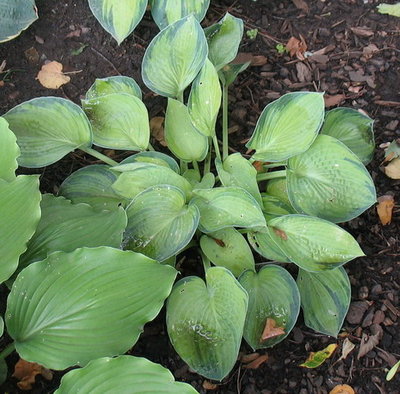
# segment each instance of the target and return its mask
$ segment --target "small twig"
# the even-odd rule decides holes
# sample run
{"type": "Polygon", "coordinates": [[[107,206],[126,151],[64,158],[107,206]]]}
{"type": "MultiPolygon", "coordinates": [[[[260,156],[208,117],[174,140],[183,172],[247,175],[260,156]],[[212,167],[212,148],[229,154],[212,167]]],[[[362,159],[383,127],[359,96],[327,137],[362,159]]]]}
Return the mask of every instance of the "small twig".
{"type": "Polygon", "coordinates": [[[99,56],[112,67],[115,72],[119,75],[121,75],[121,74],[112,62],[108,59],[101,53],[99,51],[92,47],[90,47],[90,48],[93,52],[99,56]]]}

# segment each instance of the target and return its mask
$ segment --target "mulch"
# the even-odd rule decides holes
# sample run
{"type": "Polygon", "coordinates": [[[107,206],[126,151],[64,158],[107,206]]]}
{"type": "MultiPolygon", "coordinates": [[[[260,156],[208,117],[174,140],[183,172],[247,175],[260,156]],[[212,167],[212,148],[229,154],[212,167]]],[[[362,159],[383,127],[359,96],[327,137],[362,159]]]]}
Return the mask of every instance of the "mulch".
{"type": "MultiPolygon", "coordinates": [[[[244,141],[251,135],[259,115],[266,104],[288,92],[302,90],[323,91],[327,94],[327,107],[345,106],[362,110],[374,119],[376,150],[374,159],[368,167],[376,184],[378,196],[390,194],[397,200],[400,188],[400,181],[387,178],[382,169],[383,149],[379,146],[400,137],[400,19],[376,13],[377,0],[218,0],[212,1],[204,25],[218,21],[227,11],[245,21],[245,33],[240,52],[254,64],[239,77],[230,90],[231,130],[231,151],[245,152],[244,141]],[[299,41],[303,50],[297,53],[280,53],[279,44],[286,45],[292,36],[299,41]],[[249,38],[246,30],[255,30],[256,38],[249,38]]],[[[268,355],[268,360],[256,369],[247,369],[239,362],[228,377],[214,386],[213,393],[301,393],[327,393],[338,384],[350,384],[358,394],[383,393],[399,393],[400,373],[389,383],[385,379],[387,371],[400,357],[400,316],[399,293],[400,288],[399,209],[395,206],[392,222],[385,226],[381,225],[375,207],[343,226],[358,239],[366,255],[345,265],[352,283],[352,303],[341,334],[338,339],[318,334],[305,327],[301,315],[296,327],[286,340],[273,348],[258,352],[268,355]],[[309,369],[299,367],[311,351],[321,350],[331,342],[339,345],[334,355],[319,368],[309,369]],[[348,340],[356,346],[344,359],[340,359],[348,340]]],[[[91,14],[86,1],[65,0],[61,2],[36,0],[41,18],[18,38],[0,46],[0,65],[5,59],[7,72],[0,75],[0,114],[26,100],[39,96],[57,95],[78,102],[96,78],[120,74],[134,77],[145,91],[144,99],[151,117],[164,115],[165,99],[155,96],[144,87],[140,75],[140,65],[146,47],[157,30],[148,13],[133,34],[120,46],[103,30],[91,14]],[[71,72],[71,82],[56,91],[43,88],[35,78],[45,60],[56,60],[64,65],[64,71],[71,72]]],[[[206,392],[205,379],[190,371],[171,346],[166,333],[163,312],[157,319],[147,325],[141,338],[130,354],[144,356],[169,368],[177,379],[188,382],[201,392],[206,392]]],[[[56,192],[63,179],[78,168],[95,161],[77,150],[52,166],[36,170],[21,169],[26,173],[41,173],[42,192],[56,192]]],[[[32,392],[42,393],[51,392],[57,387],[61,374],[57,374],[51,383],[39,378],[32,392]]],[[[181,268],[191,274],[197,270],[197,258],[189,255],[181,268]]],[[[18,392],[15,379],[10,377],[2,388],[3,392],[18,392]]],[[[17,359],[15,355],[7,359],[11,372],[17,359]]],[[[244,343],[241,350],[243,354],[251,353],[251,349],[244,343]]]]}

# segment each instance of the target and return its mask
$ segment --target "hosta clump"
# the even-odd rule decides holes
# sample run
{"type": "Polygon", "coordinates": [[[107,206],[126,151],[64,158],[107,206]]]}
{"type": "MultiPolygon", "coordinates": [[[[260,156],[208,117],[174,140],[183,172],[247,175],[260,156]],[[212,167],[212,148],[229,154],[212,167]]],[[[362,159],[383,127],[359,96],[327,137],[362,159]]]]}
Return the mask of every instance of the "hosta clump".
{"type": "MultiPolygon", "coordinates": [[[[165,123],[165,138],[174,157],[155,151],[149,142],[149,120],[137,83],[128,77],[112,77],[96,80],[80,106],[59,98],[37,98],[19,105],[1,117],[1,159],[0,207],[5,207],[0,224],[18,241],[3,245],[2,279],[13,282],[6,313],[6,327],[21,357],[60,370],[77,364],[85,368],[66,374],[59,391],[70,390],[76,382],[90,388],[108,363],[124,379],[140,382],[135,376],[128,377],[130,369],[158,370],[155,383],[170,384],[177,393],[192,389],[177,386],[165,370],[133,357],[108,358],[125,352],[135,343],[144,324],[155,317],[167,297],[167,329],[173,346],[190,367],[204,376],[221,381],[236,363],[242,337],[254,349],[272,347],[290,334],[302,307],[306,324],[314,330],[337,337],[350,302],[350,284],[343,264],[364,254],[354,237],[337,224],[353,219],[374,203],[376,198],[373,182],[363,164],[370,159],[373,146],[372,119],[354,110],[340,108],[325,113],[322,92],[291,92],[266,106],[246,147],[253,152],[250,160],[239,154],[228,155],[228,87],[247,66],[229,64],[236,54],[243,31],[243,22],[229,14],[204,32],[194,15],[185,16],[162,29],[147,49],[141,72],[148,87],[168,98],[165,123]],[[59,196],[39,195],[36,176],[15,176],[17,161],[27,167],[39,167],[53,163],[78,148],[106,163],[87,166],[70,175],[60,187],[59,196]],[[205,270],[204,278],[191,276],[180,279],[174,286],[176,256],[188,248],[197,248],[205,270]],[[119,164],[91,146],[135,151],[119,164]],[[222,153],[215,131],[222,101],[222,153]],[[290,263],[298,268],[297,280],[279,263],[290,263]],[[266,259],[259,270],[252,249],[266,259]]],[[[168,14],[159,23],[170,23],[168,14]]]]}

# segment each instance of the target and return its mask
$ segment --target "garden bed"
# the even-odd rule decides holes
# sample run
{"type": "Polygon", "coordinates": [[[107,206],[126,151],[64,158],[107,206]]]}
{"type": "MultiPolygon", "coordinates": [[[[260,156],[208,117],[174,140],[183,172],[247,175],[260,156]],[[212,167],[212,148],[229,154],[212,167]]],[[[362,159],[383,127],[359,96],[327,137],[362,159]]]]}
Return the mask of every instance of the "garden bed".
{"type": "MultiPolygon", "coordinates": [[[[274,1],[220,0],[212,2],[204,24],[209,25],[219,20],[227,11],[245,21],[245,35],[239,51],[255,63],[230,87],[231,130],[231,152],[247,152],[244,144],[253,132],[256,121],[265,105],[287,92],[305,90],[327,92],[329,107],[343,106],[361,109],[375,120],[375,137],[377,147],[373,161],[368,166],[376,185],[378,196],[392,194],[397,199],[400,182],[386,177],[381,168],[384,155],[380,145],[400,137],[400,87],[400,31],[397,19],[376,13],[376,1],[347,0],[327,1],[274,1]],[[279,50],[279,44],[285,45],[292,36],[304,41],[309,52],[320,52],[305,62],[279,50]],[[254,39],[246,35],[247,30],[253,30],[254,39]],[[294,3],[303,4],[303,8],[297,8],[294,3]]],[[[214,389],[214,393],[327,393],[337,384],[348,383],[358,393],[397,393],[400,382],[399,374],[390,382],[385,381],[387,369],[400,357],[400,296],[399,219],[395,209],[391,225],[381,226],[375,207],[371,207],[367,212],[343,226],[357,239],[366,255],[345,265],[352,285],[352,302],[349,315],[338,339],[318,334],[304,326],[302,316],[288,338],[271,349],[259,353],[268,355],[268,360],[256,369],[246,369],[239,361],[229,376],[214,389]],[[338,348],[333,356],[317,369],[307,369],[299,367],[311,351],[321,350],[331,343],[339,343],[338,348]],[[360,344],[376,331],[378,324],[382,329],[382,338],[365,356],[358,358],[360,344]],[[346,337],[357,346],[344,360],[339,360],[346,337]]],[[[145,48],[158,31],[148,12],[133,34],[119,46],[101,27],[92,15],[85,1],[39,2],[37,2],[40,19],[18,38],[0,46],[0,65],[5,59],[7,73],[0,74],[0,115],[20,103],[35,97],[52,95],[63,97],[78,103],[95,79],[115,75],[130,75],[141,85],[150,118],[164,115],[166,100],[151,93],[142,84],[140,73],[145,48]],[[65,72],[70,72],[71,81],[57,90],[45,89],[35,78],[45,60],[55,60],[63,64],[65,72]]],[[[143,356],[170,369],[176,379],[190,383],[200,392],[204,392],[204,378],[190,371],[171,346],[166,332],[164,313],[147,325],[141,338],[129,354],[143,356]]],[[[35,170],[20,170],[24,173],[40,173],[42,192],[56,193],[62,181],[76,169],[96,161],[79,151],[70,154],[56,164],[35,170]]],[[[51,382],[39,378],[32,392],[49,393],[56,388],[61,375],[56,374],[51,382]]],[[[190,255],[180,265],[185,275],[201,271],[201,264],[190,255]]],[[[10,377],[2,388],[2,392],[17,392],[16,380],[10,377]]],[[[118,160],[127,156],[122,152],[108,150],[107,154],[118,160]]],[[[17,358],[11,355],[7,360],[11,372],[17,358]]],[[[241,353],[251,353],[251,349],[243,343],[241,353]]]]}

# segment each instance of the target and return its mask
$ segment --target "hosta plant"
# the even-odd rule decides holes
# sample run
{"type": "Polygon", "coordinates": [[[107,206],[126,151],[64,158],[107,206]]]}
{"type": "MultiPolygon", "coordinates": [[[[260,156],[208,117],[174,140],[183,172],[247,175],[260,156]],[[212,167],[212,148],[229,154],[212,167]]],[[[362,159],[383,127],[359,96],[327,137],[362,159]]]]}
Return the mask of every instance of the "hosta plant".
{"type": "MultiPolygon", "coordinates": [[[[247,147],[252,155],[229,154],[228,131],[228,88],[247,65],[229,64],[235,58],[243,31],[243,21],[228,14],[219,22],[204,31],[192,13],[168,25],[154,38],[147,49],[142,66],[142,77],[148,88],[167,98],[165,136],[171,155],[156,151],[150,144],[149,119],[137,83],[129,77],[112,77],[96,80],[83,99],[81,107],[64,99],[52,97],[36,98],[12,108],[1,120],[0,225],[6,238],[1,247],[1,279],[11,286],[5,317],[6,329],[14,342],[2,352],[2,358],[15,348],[23,359],[61,370],[76,365],[83,367],[67,373],[58,392],[70,392],[81,386],[88,393],[105,373],[117,384],[148,385],[150,390],[162,393],[161,385],[173,392],[194,392],[192,388],[175,383],[167,371],[145,360],[122,355],[135,344],[144,324],[157,315],[166,299],[167,331],[175,350],[192,369],[208,378],[221,380],[230,372],[236,362],[242,338],[254,349],[272,347],[289,335],[302,307],[306,324],[314,330],[334,337],[339,333],[350,301],[350,283],[343,264],[364,254],[354,237],[337,224],[356,218],[376,201],[375,188],[364,164],[370,159],[373,146],[372,119],[354,110],[339,108],[325,113],[322,93],[305,91],[286,94],[264,108],[247,147]],[[53,163],[77,148],[105,162],[79,169],[64,180],[57,196],[38,193],[38,176],[14,175],[18,163],[25,167],[42,167],[53,163]],[[176,257],[190,247],[198,253],[205,275],[184,277],[174,284],[176,257]],[[118,163],[92,146],[134,152],[118,163]],[[222,105],[221,123],[217,120],[222,105]]],[[[169,24],[169,16],[165,15],[158,20],[169,24]]]]}

